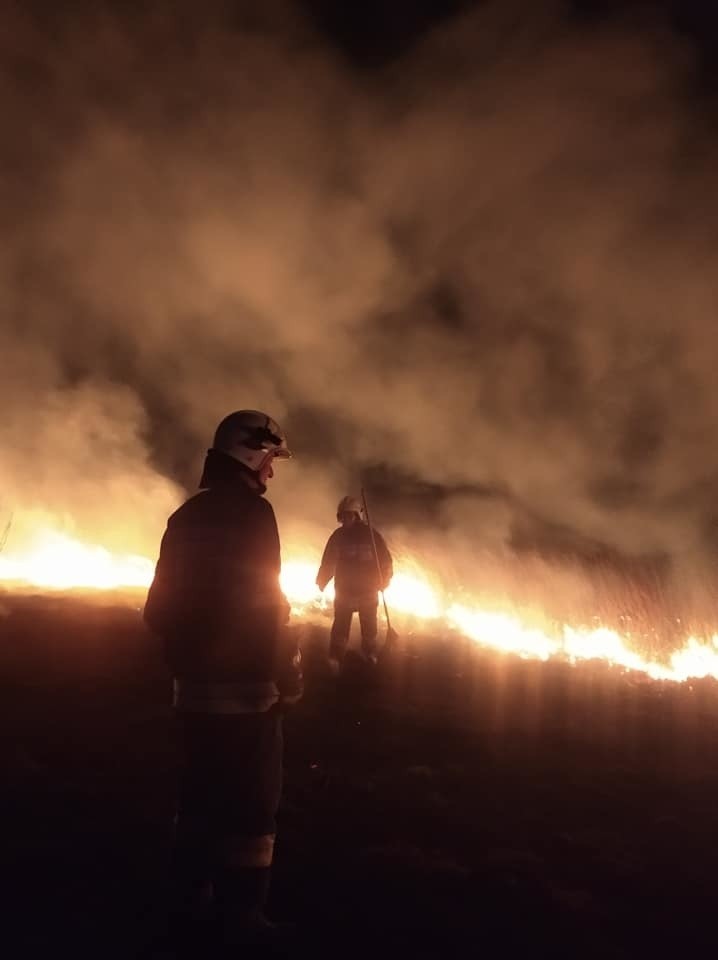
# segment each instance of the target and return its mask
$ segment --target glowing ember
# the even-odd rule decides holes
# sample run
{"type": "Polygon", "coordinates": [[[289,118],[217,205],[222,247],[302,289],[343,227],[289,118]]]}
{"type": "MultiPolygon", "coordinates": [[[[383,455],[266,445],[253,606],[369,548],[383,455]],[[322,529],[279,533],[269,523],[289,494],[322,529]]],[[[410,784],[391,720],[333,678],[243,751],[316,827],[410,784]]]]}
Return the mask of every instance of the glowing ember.
{"type": "MultiPolygon", "coordinates": [[[[529,623],[515,613],[500,609],[489,610],[474,602],[452,603],[441,585],[427,577],[414,557],[405,557],[397,562],[394,579],[385,596],[391,609],[405,618],[439,621],[479,644],[500,651],[543,661],[556,656],[571,661],[598,659],[623,669],[641,672],[656,680],[684,681],[693,678],[718,677],[718,633],[704,643],[692,636],[687,637],[683,646],[671,655],[668,663],[647,659],[631,647],[627,637],[607,627],[583,628],[547,622],[529,623]]],[[[56,590],[81,589],[146,589],[152,579],[155,564],[143,556],[113,554],[103,547],[84,544],[66,535],[49,529],[37,534],[21,551],[0,553],[0,582],[10,587],[27,585],[56,590]]],[[[318,614],[328,620],[334,593],[332,583],[322,595],[316,586],[317,559],[292,556],[289,550],[280,577],[282,588],[290,601],[294,615],[306,619],[318,614]]]]}

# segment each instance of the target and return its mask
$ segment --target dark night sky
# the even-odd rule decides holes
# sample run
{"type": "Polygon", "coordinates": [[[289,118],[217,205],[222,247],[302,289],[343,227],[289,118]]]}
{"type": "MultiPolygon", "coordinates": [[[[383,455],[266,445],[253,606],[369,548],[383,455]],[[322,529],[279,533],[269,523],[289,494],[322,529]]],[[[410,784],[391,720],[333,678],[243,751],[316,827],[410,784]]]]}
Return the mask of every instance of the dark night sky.
{"type": "MultiPolygon", "coordinates": [[[[405,52],[412,42],[438,23],[483,4],[484,0],[396,0],[392,3],[370,0],[359,4],[337,3],[332,0],[300,0],[300,5],[310,12],[327,36],[343,50],[356,65],[370,69],[405,52]]],[[[571,0],[565,5],[584,29],[591,29],[592,24],[621,16],[643,15],[660,11],[667,24],[679,35],[685,36],[700,49],[707,78],[714,79],[718,46],[718,6],[711,0],[571,0]]]]}
{"type": "Polygon", "coordinates": [[[263,406],[285,422],[298,457],[274,486],[273,497],[288,536],[323,539],[338,496],[368,480],[384,525],[412,545],[426,536],[433,551],[472,562],[476,551],[504,551],[519,540],[638,558],[668,557],[676,569],[711,571],[715,556],[718,401],[714,378],[718,143],[715,123],[717,14],[711,3],[413,2],[342,4],[325,1],[238,3],[9,4],[0,48],[2,139],[0,282],[4,295],[0,347],[7,363],[0,392],[7,415],[0,427],[0,512],[54,517],[109,545],[151,550],[168,511],[192,484],[215,421],[232,407],[263,406]]]}

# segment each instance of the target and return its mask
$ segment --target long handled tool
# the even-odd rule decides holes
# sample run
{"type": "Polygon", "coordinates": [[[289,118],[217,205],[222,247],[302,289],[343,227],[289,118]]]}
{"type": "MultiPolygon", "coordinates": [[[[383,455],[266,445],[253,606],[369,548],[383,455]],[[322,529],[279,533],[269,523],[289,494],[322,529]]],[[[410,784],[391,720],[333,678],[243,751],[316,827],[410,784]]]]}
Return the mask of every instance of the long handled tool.
{"type": "Polygon", "coordinates": [[[13,518],[13,514],[10,514],[10,517],[5,527],[3,532],[0,536],[0,553],[3,550],[7,542],[10,531],[12,524],[13,518]]]}
{"type": "MultiPolygon", "coordinates": [[[[361,492],[361,496],[363,508],[370,534],[376,565],[380,585],[382,581],[382,573],[377,550],[375,537],[364,489],[362,487],[361,492]]],[[[380,592],[383,604],[387,626],[385,643],[387,648],[390,649],[394,646],[399,637],[398,633],[392,628],[387,604],[383,588],[380,586],[380,592]]]]}

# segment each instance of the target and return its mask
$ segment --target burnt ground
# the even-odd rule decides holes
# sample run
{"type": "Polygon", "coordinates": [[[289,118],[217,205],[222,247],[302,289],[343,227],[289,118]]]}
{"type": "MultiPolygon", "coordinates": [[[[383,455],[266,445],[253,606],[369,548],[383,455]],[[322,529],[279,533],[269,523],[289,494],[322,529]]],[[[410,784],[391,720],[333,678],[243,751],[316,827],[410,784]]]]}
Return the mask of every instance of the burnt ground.
{"type": "MultiPolygon", "coordinates": [[[[286,721],[286,782],[271,902],[272,914],[298,921],[301,939],[293,954],[320,957],[411,956],[618,958],[706,955],[718,945],[716,914],[718,879],[718,684],[709,681],[678,685],[647,682],[600,664],[537,663],[489,653],[461,640],[410,637],[370,682],[355,668],[344,681],[333,681],[324,673],[325,628],[303,628],[308,692],[286,721]]],[[[142,627],[137,609],[63,598],[5,596],[0,605],[0,661],[2,724],[3,955],[10,958],[56,956],[126,958],[151,956],[162,912],[176,754],[169,703],[169,680],[154,644],[142,627]]]]}

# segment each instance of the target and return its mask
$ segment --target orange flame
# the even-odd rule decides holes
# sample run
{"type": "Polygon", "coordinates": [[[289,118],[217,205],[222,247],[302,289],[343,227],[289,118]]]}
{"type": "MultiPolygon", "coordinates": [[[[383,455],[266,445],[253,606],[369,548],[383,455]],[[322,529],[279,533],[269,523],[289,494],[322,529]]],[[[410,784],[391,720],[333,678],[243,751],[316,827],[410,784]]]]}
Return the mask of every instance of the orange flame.
{"type": "MultiPolygon", "coordinates": [[[[599,659],[626,670],[639,671],[656,680],[684,681],[694,678],[718,678],[718,633],[703,641],[693,636],[686,637],[683,646],[671,654],[667,663],[645,658],[631,646],[627,637],[608,627],[585,628],[562,624],[531,624],[513,612],[500,609],[487,609],[472,601],[452,602],[443,586],[428,575],[414,558],[405,558],[397,564],[395,576],[385,595],[391,610],[410,621],[422,621],[454,630],[483,646],[529,658],[545,660],[556,656],[571,661],[599,659]]],[[[0,582],[9,588],[31,586],[54,590],[85,589],[99,590],[146,589],[152,580],[155,565],[148,558],[130,554],[114,554],[100,546],[88,545],[59,532],[45,529],[35,535],[21,551],[0,553],[0,582]]],[[[322,595],[315,583],[317,563],[289,550],[279,579],[296,617],[308,618],[315,614],[329,615],[333,598],[332,584],[322,595]]]]}
{"type": "Polygon", "coordinates": [[[120,588],[146,588],[152,580],[155,565],[147,558],[135,555],[115,555],[100,546],[87,545],[62,533],[46,529],[35,535],[22,550],[16,553],[3,552],[0,556],[0,581],[12,585],[27,585],[56,590],[79,588],[106,590],[120,588]]]}

